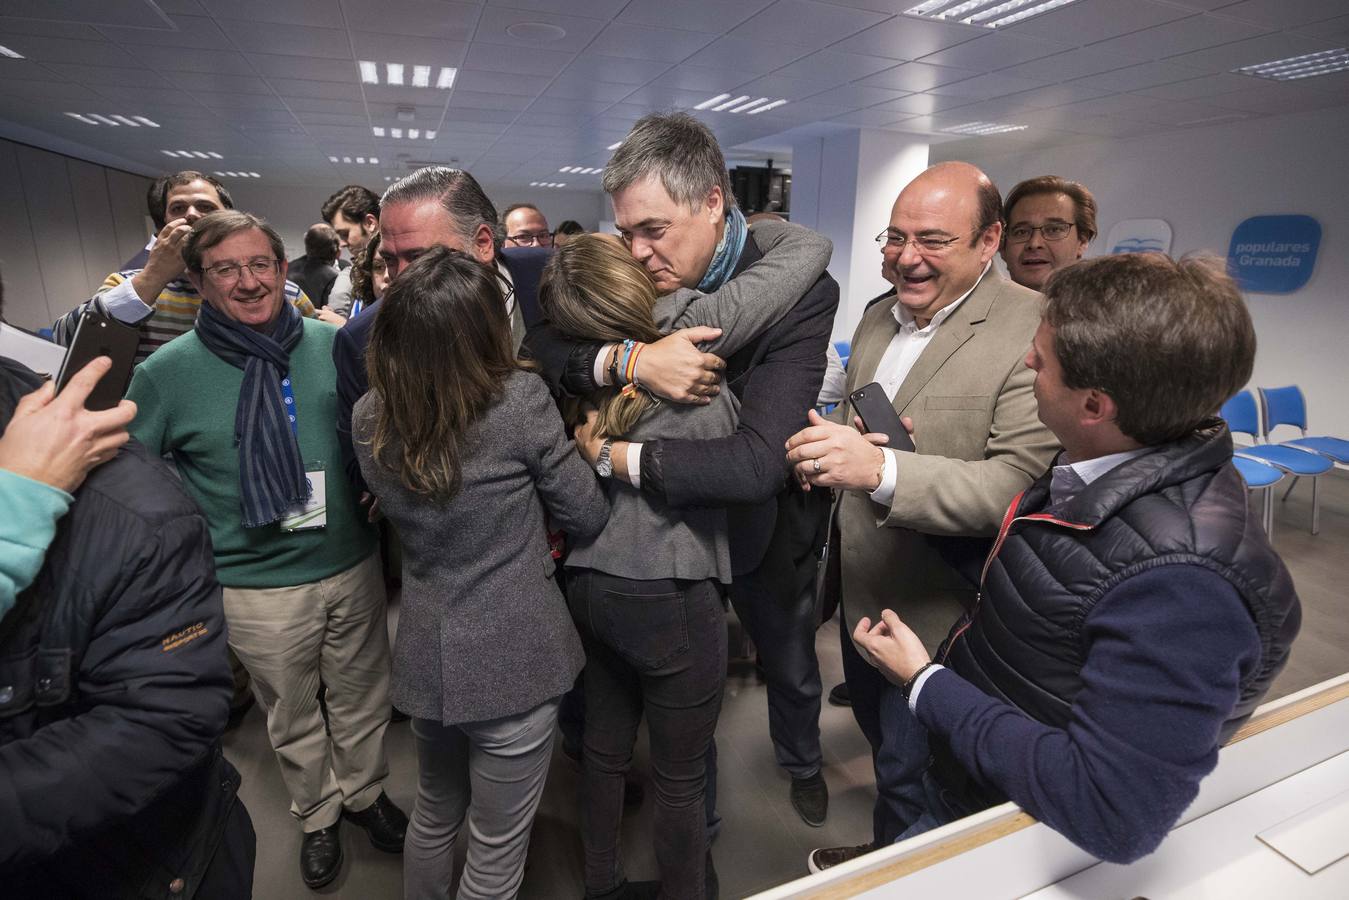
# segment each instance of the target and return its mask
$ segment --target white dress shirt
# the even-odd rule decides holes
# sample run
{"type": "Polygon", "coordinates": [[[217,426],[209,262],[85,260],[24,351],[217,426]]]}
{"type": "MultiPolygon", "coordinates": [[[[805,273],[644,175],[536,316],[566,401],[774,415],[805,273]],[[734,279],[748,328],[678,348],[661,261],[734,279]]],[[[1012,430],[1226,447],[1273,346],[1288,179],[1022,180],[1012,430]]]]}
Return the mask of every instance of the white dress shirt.
{"type": "MultiPolygon", "coordinates": [[[[991,259],[973,286],[955,301],[938,311],[925,327],[919,327],[912,313],[897,301],[892,310],[900,328],[892,339],[875,371],[874,380],[882,386],[888,399],[892,402],[899,389],[941,325],[954,313],[977,288],[992,266],[991,259]]],[[[869,493],[875,503],[887,508],[892,504],[897,484],[899,451],[882,447],[884,460],[881,481],[877,488],[869,493]]]]}

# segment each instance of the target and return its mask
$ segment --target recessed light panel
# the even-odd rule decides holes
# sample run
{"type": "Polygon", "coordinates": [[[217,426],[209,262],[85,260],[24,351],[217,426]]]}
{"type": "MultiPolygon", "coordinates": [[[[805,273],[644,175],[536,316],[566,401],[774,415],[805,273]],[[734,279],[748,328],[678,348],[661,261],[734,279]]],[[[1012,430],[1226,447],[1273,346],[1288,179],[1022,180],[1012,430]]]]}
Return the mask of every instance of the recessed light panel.
{"type": "Polygon", "coordinates": [[[1246,66],[1234,70],[1234,72],[1279,81],[1299,80],[1349,70],[1349,48],[1338,48],[1321,52],[1246,66]]]}
{"type": "Polygon", "coordinates": [[[170,157],[186,159],[212,159],[219,160],[223,158],[222,155],[214,151],[186,150],[175,150],[165,149],[160,151],[165,155],[170,157]]]}
{"type": "Polygon", "coordinates": [[[73,112],[66,112],[65,115],[83,123],[92,125],[125,126],[136,128],[143,126],[154,128],[160,128],[159,124],[143,116],[127,116],[119,114],[106,115],[95,113],[88,113],[84,114],[73,112]]]}
{"type": "Polygon", "coordinates": [[[434,87],[440,89],[450,89],[453,85],[458,71],[455,67],[399,62],[387,62],[381,63],[369,60],[362,60],[357,62],[362,83],[376,85],[408,86],[422,88],[434,87]]]}
{"type": "Polygon", "coordinates": [[[24,56],[6,46],[0,45],[0,57],[15,59],[24,59],[24,56]]]}
{"type": "Polygon", "coordinates": [[[261,177],[259,173],[252,171],[215,171],[214,174],[219,177],[255,178],[261,177]]]}
{"type": "Polygon", "coordinates": [[[957,134],[979,136],[1006,133],[1024,130],[1029,126],[1023,125],[981,122],[970,122],[942,129],[943,132],[957,134]]]}
{"type": "Polygon", "coordinates": [[[1067,5],[1077,0],[929,0],[904,11],[905,15],[992,28],[1007,26],[1067,5]]]}
{"type": "Polygon", "coordinates": [[[415,140],[421,139],[428,140],[434,140],[438,132],[434,130],[423,130],[415,128],[405,129],[401,127],[394,127],[372,126],[372,134],[376,137],[388,137],[400,140],[405,138],[415,140]]]}
{"type": "MultiPolygon", "coordinates": [[[[715,112],[746,113],[752,115],[782,106],[789,101],[783,99],[772,100],[768,97],[761,97],[755,98],[747,94],[733,96],[729,93],[721,93],[695,105],[693,109],[702,110],[709,110],[715,112]]],[[[616,145],[609,149],[615,149],[616,145]]]]}

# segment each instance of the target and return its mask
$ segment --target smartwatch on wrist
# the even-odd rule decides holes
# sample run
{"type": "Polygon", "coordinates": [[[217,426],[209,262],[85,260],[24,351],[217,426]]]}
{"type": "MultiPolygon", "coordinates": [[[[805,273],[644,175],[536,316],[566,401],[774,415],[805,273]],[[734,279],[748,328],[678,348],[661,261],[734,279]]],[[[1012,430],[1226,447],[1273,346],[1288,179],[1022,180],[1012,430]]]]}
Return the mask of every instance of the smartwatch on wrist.
{"type": "Polygon", "coordinates": [[[596,473],[602,477],[608,478],[612,476],[613,472],[613,466],[611,455],[613,439],[605,439],[600,450],[596,463],[595,468],[596,473]]]}

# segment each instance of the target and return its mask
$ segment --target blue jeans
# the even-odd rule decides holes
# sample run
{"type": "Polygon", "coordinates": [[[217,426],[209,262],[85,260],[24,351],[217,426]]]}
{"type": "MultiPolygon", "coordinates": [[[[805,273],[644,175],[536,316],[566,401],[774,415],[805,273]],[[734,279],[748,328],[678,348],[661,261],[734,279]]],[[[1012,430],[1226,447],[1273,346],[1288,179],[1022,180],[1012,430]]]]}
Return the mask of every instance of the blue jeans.
{"type": "Polygon", "coordinates": [[[840,630],[843,667],[851,698],[854,717],[871,746],[877,793],[873,816],[873,840],[878,847],[892,843],[919,821],[928,808],[928,798],[923,783],[929,757],[927,732],[911,713],[900,690],[860,656],[844,626],[840,630]]]}
{"type": "Polygon", "coordinates": [[[704,801],[707,755],[719,714],[725,679],[726,651],[725,615],[720,587],[712,581],[630,580],[578,568],[568,580],[568,602],[586,650],[582,830],[587,895],[610,892],[625,881],[618,852],[624,785],[639,724],[644,715],[648,723],[655,803],[654,844],[661,880],[661,896],[670,900],[700,900],[704,895],[708,845],[704,801]]]}

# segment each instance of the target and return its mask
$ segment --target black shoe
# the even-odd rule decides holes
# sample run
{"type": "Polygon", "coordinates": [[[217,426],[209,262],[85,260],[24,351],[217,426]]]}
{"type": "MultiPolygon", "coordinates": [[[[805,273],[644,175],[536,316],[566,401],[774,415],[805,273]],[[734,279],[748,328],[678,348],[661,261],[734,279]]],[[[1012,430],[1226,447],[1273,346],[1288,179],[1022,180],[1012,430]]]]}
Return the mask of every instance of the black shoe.
{"type": "Polygon", "coordinates": [[[827,785],[821,773],[817,771],[814,775],[804,778],[793,777],[790,790],[790,800],[793,807],[804,822],[813,827],[821,827],[825,822],[827,817],[829,797],[827,785]]]}
{"type": "Polygon", "coordinates": [[[340,822],[317,831],[304,834],[300,854],[300,865],[303,882],[312,890],[325,886],[336,878],[340,871],[343,857],[339,833],[340,822]]]}
{"type": "Polygon", "coordinates": [[[808,867],[811,873],[818,873],[827,869],[852,860],[871,852],[875,849],[875,845],[870,843],[851,847],[817,848],[808,855],[808,867]]]}
{"type": "Polygon", "coordinates": [[[845,681],[834,686],[829,692],[828,697],[828,701],[831,705],[847,707],[851,707],[852,703],[848,686],[845,681]]]}
{"type": "Polygon", "coordinates": [[[658,900],[660,889],[660,881],[624,881],[617,887],[600,894],[585,893],[582,900],[658,900]]]}
{"type": "Polygon", "coordinates": [[[389,799],[385,793],[381,792],[376,801],[367,808],[358,812],[344,811],[344,816],[367,831],[372,845],[379,850],[391,853],[402,853],[408,821],[407,816],[389,799]]]}

